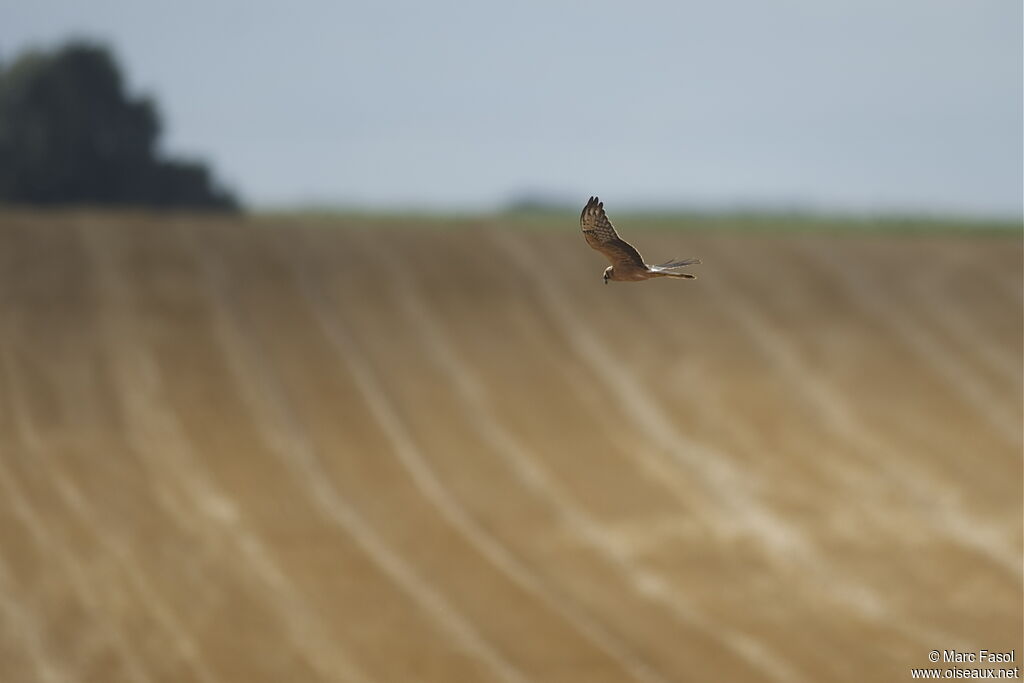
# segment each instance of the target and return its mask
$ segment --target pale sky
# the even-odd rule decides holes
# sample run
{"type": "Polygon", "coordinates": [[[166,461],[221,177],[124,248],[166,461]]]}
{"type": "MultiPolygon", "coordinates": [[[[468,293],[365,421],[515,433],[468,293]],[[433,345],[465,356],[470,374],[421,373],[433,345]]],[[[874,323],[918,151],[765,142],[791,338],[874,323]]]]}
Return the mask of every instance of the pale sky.
{"type": "Polygon", "coordinates": [[[191,0],[159,3],[133,0],[0,0],[0,57],[6,61],[27,46],[50,46],[75,35],[111,44],[134,91],[154,95],[165,120],[167,151],[203,157],[251,205],[262,207],[315,203],[379,208],[488,209],[526,191],[572,201],[596,194],[618,206],[765,207],[867,212],[894,211],[1019,216],[1022,210],[1022,3],[1018,0],[730,0],[723,2],[386,2],[191,0]]]}

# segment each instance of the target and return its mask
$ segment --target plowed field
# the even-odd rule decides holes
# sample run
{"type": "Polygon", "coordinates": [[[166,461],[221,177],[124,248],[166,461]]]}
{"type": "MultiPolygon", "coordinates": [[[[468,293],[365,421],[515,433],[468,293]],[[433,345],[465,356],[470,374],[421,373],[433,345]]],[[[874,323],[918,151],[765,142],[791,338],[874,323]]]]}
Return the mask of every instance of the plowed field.
{"type": "Polygon", "coordinates": [[[903,681],[936,650],[1009,651],[1022,657],[1022,243],[1017,235],[761,233],[619,228],[653,260],[700,255],[699,280],[602,285],[603,259],[585,245],[574,222],[526,229],[499,220],[440,225],[397,220],[227,219],[94,213],[0,214],[0,680],[6,682],[600,681],[903,681]]]}

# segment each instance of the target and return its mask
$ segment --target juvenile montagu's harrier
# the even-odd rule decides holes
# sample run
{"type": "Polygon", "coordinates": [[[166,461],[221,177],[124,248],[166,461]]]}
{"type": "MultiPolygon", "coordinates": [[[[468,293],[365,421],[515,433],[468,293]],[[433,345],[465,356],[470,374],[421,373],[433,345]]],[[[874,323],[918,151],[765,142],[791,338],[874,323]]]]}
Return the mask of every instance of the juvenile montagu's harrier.
{"type": "Polygon", "coordinates": [[[580,224],[587,243],[606,257],[612,265],[605,269],[603,277],[606,285],[609,280],[632,282],[640,281],[661,277],[688,279],[695,279],[695,275],[683,272],[672,272],[677,268],[688,265],[700,263],[700,259],[694,258],[679,260],[673,260],[657,265],[647,265],[634,247],[620,238],[605,213],[603,203],[596,197],[591,197],[581,213],[580,224]]]}

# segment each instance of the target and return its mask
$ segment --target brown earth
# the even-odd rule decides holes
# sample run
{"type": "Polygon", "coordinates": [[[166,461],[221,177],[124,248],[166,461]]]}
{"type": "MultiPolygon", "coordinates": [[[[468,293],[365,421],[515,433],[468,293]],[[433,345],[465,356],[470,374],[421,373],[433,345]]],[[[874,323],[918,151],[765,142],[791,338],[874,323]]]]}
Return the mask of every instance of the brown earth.
{"type": "Polygon", "coordinates": [[[5,681],[693,681],[902,681],[935,650],[1015,650],[1022,658],[1022,245],[1019,236],[758,234],[624,230],[652,259],[700,255],[699,280],[602,285],[603,262],[569,225],[518,231],[498,223],[453,227],[336,221],[9,213],[0,215],[0,680],[5,681]]]}

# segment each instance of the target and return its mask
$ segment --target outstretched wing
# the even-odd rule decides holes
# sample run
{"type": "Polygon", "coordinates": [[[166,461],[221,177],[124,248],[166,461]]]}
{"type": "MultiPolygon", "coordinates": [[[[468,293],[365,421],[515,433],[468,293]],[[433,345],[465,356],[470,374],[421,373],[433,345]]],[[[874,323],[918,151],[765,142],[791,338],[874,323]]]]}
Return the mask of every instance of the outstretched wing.
{"type": "Polygon", "coordinates": [[[639,252],[631,245],[620,238],[605,213],[602,202],[596,197],[591,197],[581,213],[580,225],[586,240],[591,247],[601,252],[609,260],[613,267],[623,270],[638,268],[646,270],[646,266],[639,252]]]}
{"type": "Polygon", "coordinates": [[[687,259],[677,260],[674,259],[661,264],[650,266],[652,270],[660,271],[661,270],[669,270],[689,265],[700,264],[701,260],[698,258],[685,258],[687,259]]]}

